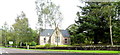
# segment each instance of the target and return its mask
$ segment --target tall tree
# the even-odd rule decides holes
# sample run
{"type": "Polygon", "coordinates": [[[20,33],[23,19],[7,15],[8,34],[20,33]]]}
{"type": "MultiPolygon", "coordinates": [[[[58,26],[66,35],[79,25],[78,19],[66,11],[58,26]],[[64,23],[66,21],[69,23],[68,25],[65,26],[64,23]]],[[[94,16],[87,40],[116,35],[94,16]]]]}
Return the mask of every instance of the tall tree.
{"type": "Polygon", "coordinates": [[[59,37],[57,28],[59,28],[63,18],[62,19],[62,15],[59,9],[59,6],[54,5],[56,4],[51,4],[50,6],[51,8],[50,9],[51,13],[50,11],[51,16],[50,14],[48,21],[49,19],[50,26],[54,27],[56,31],[57,44],[58,47],[59,37]]]}
{"type": "Polygon", "coordinates": [[[120,40],[120,1],[115,3],[116,7],[116,12],[115,10],[116,14],[116,19],[114,20],[112,20],[112,26],[113,36],[113,40],[114,44],[119,44],[120,43],[119,38],[120,40]]]}
{"type": "MultiPolygon", "coordinates": [[[[51,27],[55,27],[55,28],[59,26],[63,18],[62,19],[62,15],[59,9],[59,6],[57,6],[50,0],[37,0],[36,3],[36,7],[38,18],[38,22],[39,24],[42,28],[43,30],[43,26],[45,30],[46,28],[46,27],[50,26],[51,27]]],[[[40,29],[41,29],[41,28],[40,27],[40,29]]]]}
{"type": "MultiPolygon", "coordinates": [[[[78,7],[82,9],[82,10],[81,12],[77,12],[78,20],[76,20],[76,22],[77,26],[75,27],[80,27],[76,29],[80,31],[75,32],[77,33],[75,34],[85,34],[85,36],[84,36],[87,40],[94,41],[94,44],[98,44],[98,42],[106,43],[110,43],[110,40],[112,44],[112,41],[110,39],[110,27],[112,25],[115,23],[118,23],[116,22],[112,22],[116,20],[118,21],[116,17],[116,3],[112,2],[113,3],[109,2],[86,2],[86,6],[82,7],[78,7]],[[111,25],[110,24],[110,18],[111,16],[111,21],[112,19],[111,25]]],[[[77,36],[80,37],[80,36],[81,35],[77,36]]]]}
{"type": "Polygon", "coordinates": [[[48,0],[36,0],[35,4],[36,2],[36,7],[38,18],[38,23],[40,27],[40,29],[43,29],[44,26],[46,29],[46,24],[48,15],[50,11],[48,8],[48,7],[50,3],[48,0]]]}
{"type": "Polygon", "coordinates": [[[23,43],[27,42],[26,43],[26,44],[31,41],[32,37],[32,30],[29,26],[28,21],[28,17],[27,19],[24,12],[22,12],[20,16],[19,15],[15,21],[17,22],[12,25],[15,33],[15,36],[16,44],[23,43]]]}
{"type": "Polygon", "coordinates": [[[54,26],[55,26],[59,25],[63,18],[62,19],[62,15],[59,9],[59,6],[57,6],[50,0],[37,0],[36,3],[36,8],[38,17],[38,21],[39,27],[40,25],[42,29],[43,27],[46,28],[46,25],[51,26],[49,27],[54,26]]]}
{"type": "Polygon", "coordinates": [[[7,41],[8,31],[8,26],[6,22],[5,22],[3,26],[2,27],[2,42],[3,46],[7,46],[7,42],[9,41],[7,41]]]}

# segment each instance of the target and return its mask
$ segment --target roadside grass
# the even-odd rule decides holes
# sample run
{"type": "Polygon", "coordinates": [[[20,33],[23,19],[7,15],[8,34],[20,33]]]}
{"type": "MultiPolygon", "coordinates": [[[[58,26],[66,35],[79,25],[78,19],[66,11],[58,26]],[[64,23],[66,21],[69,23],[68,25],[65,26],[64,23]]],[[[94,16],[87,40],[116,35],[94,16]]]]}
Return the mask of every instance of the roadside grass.
{"type": "Polygon", "coordinates": [[[6,48],[4,46],[0,46],[0,48],[6,48]]]}
{"type": "Polygon", "coordinates": [[[62,50],[50,49],[27,49],[30,50],[34,50],[47,51],[57,51],[66,52],[70,52],[83,53],[120,53],[120,51],[112,51],[100,50],[62,50]]]}
{"type": "MultiPolygon", "coordinates": [[[[115,54],[116,53],[120,53],[120,51],[113,51],[101,50],[64,50],[52,49],[28,49],[20,48],[16,48],[15,49],[28,50],[32,50],[45,51],[51,51],[64,52],[77,53],[110,53],[115,54]]],[[[9,48],[13,48],[15,47],[6,47],[9,48]]]]}

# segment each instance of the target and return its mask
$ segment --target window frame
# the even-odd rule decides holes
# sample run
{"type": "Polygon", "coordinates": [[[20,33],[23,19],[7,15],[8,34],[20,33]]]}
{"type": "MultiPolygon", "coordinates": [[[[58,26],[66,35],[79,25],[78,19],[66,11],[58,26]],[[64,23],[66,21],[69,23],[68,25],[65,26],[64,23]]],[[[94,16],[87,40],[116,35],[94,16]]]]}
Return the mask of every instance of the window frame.
{"type": "Polygon", "coordinates": [[[64,39],[66,44],[67,42],[68,44],[68,39],[67,38],[64,39]]]}
{"type": "Polygon", "coordinates": [[[44,38],[44,43],[46,43],[46,38],[44,38]]]}

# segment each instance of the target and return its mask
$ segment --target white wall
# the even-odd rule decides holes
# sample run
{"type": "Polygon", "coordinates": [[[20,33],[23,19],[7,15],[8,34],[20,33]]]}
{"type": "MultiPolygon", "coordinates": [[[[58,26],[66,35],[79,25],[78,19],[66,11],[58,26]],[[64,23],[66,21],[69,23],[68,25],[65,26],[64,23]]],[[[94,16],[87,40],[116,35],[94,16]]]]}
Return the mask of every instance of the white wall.
{"type": "Polygon", "coordinates": [[[49,37],[48,36],[44,37],[46,36],[40,36],[40,42],[39,40],[40,45],[43,45],[48,44],[49,37]],[[46,38],[46,43],[44,43],[44,38],[46,38]]]}

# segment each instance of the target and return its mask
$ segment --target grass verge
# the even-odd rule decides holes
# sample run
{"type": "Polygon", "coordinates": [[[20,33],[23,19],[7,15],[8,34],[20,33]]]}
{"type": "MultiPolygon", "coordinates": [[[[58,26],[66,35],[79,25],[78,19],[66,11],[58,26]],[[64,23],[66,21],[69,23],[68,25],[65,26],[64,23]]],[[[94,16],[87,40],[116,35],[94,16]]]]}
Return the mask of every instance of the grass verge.
{"type": "MultiPolygon", "coordinates": [[[[71,52],[82,53],[120,53],[120,51],[113,51],[101,50],[62,50],[50,49],[30,49],[18,48],[14,48],[16,49],[29,50],[33,50],[46,51],[55,51],[66,52],[70,52],[73,53],[71,52]]],[[[13,48],[12,46],[11,48],[13,48]]]]}
{"type": "Polygon", "coordinates": [[[28,49],[30,50],[34,50],[47,51],[57,51],[66,52],[70,52],[83,53],[120,53],[120,51],[111,51],[99,50],[61,50],[49,49],[28,49]]]}

